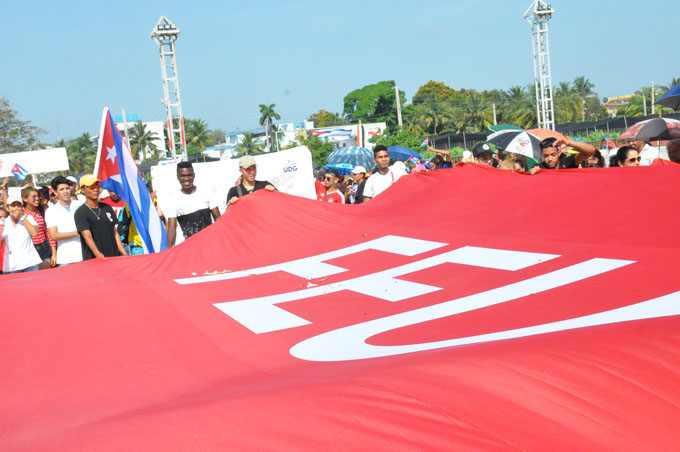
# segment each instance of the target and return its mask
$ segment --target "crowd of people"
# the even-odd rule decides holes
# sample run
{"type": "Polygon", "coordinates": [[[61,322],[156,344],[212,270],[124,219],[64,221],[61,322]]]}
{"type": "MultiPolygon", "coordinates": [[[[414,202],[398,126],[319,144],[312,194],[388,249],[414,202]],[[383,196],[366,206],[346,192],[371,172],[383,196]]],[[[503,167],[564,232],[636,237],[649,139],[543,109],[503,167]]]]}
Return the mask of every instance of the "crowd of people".
{"type": "MultiPolygon", "coordinates": [[[[128,208],[116,193],[102,189],[100,180],[92,174],[85,174],[81,178],[56,176],[47,187],[38,188],[28,185],[21,190],[20,195],[9,195],[9,178],[3,179],[0,189],[0,266],[3,274],[42,270],[92,259],[143,253],[144,247],[128,208]]],[[[532,174],[558,169],[615,166],[620,167],[680,163],[680,139],[670,140],[666,146],[669,160],[660,160],[657,148],[639,140],[622,146],[611,153],[611,162],[606,162],[602,152],[589,143],[552,137],[542,140],[540,161],[494,149],[487,143],[479,143],[463,155],[462,161],[532,174]]],[[[391,162],[387,147],[379,145],[374,148],[374,167],[355,166],[349,175],[342,176],[335,168],[317,172],[315,182],[317,200],[321,202],[359,204],[371,201],[408,173],[448,169],[454,166],[449,151],[430,148],[436,155],[428,161],[391,162]]],[[[195,173],[191,162],[179,162],[177,166],[177,179],[182,187],[161,210],[157,205],[157,211],[166,226],[168,247],[175,246],[178,230],[185,239],[209,226],[220,218],[219,204],[206,189],[195,186],[195,173]]],[[[257,164],[251,155],[239,158],[239,178],[227,193],[226,206],[232,206],[245,196],[259,190],[275,191],[276,187],[268,181],[257,180],[257,164]]],[[[148,186],[152,201],[156,204],[152,188],[148,186]]]]}

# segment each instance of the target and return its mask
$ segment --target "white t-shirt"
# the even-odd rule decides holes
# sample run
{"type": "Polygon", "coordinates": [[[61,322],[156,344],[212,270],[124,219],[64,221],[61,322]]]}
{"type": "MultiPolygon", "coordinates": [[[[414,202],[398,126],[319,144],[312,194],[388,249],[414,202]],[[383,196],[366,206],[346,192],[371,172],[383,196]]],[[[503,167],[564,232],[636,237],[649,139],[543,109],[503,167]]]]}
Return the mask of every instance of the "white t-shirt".
{"type": "Polygon", "coordinates": [[[384,175],[379,172],[376,172],[367,179],[362,196],[366,197],[373,198],[381,193],[388,188],[395,182],[398,180],[401,175],[394,173],[391,168],[384,175]]]}
{"type": "MultiPolygon", "coordinates": [[[[22,270],[41,263],[42,261],[33,244],[31,236],[25,226],[20,221],[16,226],[9,217],[4,220],[4,226],[2,230],[2,239],[5,243],[3,268],[3,272],[22,270]]],[[[37,223],[33,217],[29,215],[26,217],[29,223],[37,227],[37,223]]]]}
{"type": "MultiPolygon", "coordinates": [[[[74,217],[75,210],[83,204],[78,200],[72,200],[68,209],[59,202],[46,210],[45,216],[46,228],[56,226],[59,233],[65,233],[77,231],[75,224],[74,217]]],[[[66,239],[57,240],[57,259],[56,263],[60,265],[78,262],[83,260],[80,235],[66,239]]]]}
{"type": "Polygon", "coordinates": [[[167,218],[176,218],[179,216],[189,214],[205,208],[212,209],[219,206],[219,202],[210,190],[204,190],[197,186],[195,191],[190,194],[186,194],[181,191],[174,192],[172,197],[168,201],[163,210],[167,218]]]}

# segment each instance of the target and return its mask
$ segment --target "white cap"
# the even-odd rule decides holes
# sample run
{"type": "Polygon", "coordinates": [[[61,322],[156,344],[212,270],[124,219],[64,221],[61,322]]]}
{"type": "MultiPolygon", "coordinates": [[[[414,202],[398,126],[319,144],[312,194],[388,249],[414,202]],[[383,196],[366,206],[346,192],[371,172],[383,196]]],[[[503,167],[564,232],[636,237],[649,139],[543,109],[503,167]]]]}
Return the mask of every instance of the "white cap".
{"type": "Polygon", "coordinates": [[[23,206],[23,202],[20,196],[16,194],[9,194],[8,198],[6,202],[6,206],[8,206],[14,203],[15,202],[20,202],[23,206]]]}
{"type": "Polygon", "coordinates": [[[354,169],[350,172],[353,174],[358,174],[365,173],[367,172],[365,168],[363,166],[359,165],[358,165],[354,167],[354,169]]]}

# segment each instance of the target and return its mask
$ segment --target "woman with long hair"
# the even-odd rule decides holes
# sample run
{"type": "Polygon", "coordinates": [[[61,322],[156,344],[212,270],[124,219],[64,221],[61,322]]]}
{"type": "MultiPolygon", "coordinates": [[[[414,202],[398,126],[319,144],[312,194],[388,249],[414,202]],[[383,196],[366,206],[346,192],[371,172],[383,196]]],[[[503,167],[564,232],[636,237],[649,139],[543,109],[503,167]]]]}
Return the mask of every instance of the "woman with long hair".
{"type": "Polygon", "coordinates": [[[56,242],[51,239],[47,230],[44,218],[40,211],[40,196],[37,189],[33,187],[27,187],[21,190],[21,195],[24,206],[23,210],[25,215],[32,217],[38,226],[38,234],[32,238],[33,243],[42,261],[38,268],[43,269],[53,267],[56,263],[56,242]]]}

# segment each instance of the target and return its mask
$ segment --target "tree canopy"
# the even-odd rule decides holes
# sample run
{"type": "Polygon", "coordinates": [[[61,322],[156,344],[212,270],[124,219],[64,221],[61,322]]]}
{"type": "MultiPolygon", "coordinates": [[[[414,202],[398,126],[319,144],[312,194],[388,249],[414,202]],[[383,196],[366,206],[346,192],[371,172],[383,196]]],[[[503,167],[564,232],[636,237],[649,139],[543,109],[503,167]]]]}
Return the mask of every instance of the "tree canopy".
{"type": "Polygon", "coordinates": [[[32,125],[30,121],[26,121],[19,119],[20,113],[12,109],[8,100],[0,96],[0,153],[6,153],[30,150],[34,145],[38,143],[40,136],[47,132],[43,129],[32,125]]]}
{"type": "MultiPolygon", "coordinates": [[[[384,81],[362,87],[347,94],[344,99],[344,104],[343,115],[346,120],[358,123],[359,121],[370,122],[386,122],[389,128],[394,128],[397,124],[397,111],[395,89],[395,82],[392,80],[388,81],[384,81]]],[[[399,91],[401,105],[406,105],[406,97],[403,91],[399,91]]]]}

